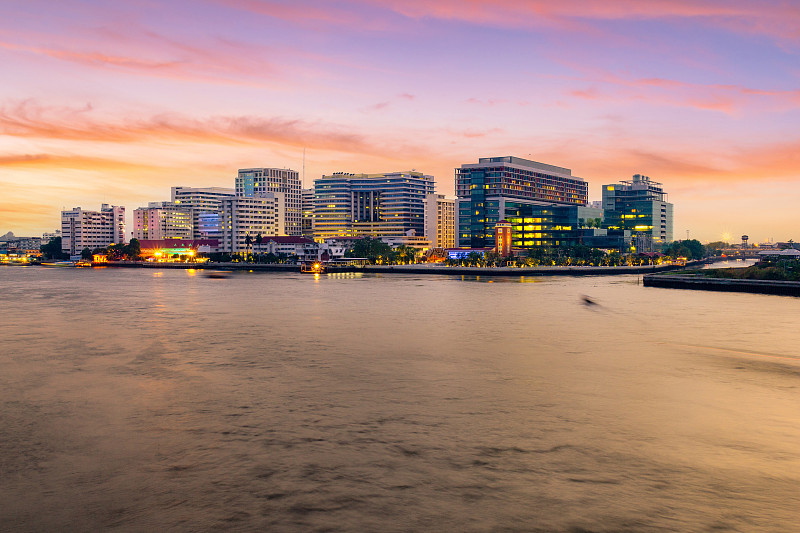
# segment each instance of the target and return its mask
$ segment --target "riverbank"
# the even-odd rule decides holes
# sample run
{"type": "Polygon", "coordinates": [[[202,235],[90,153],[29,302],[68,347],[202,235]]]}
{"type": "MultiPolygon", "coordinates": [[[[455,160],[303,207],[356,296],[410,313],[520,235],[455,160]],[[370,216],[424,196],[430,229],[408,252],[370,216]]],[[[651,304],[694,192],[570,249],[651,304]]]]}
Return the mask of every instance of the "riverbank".
{"type": "MultiPolygon", "coordinates": [[[[679,270],[686,267],[678,265],[619,266],[615,267],[571,266],[507,267],[449,267],[442,264],[417,264],[415,265],[378,265],[329,267],[325,270],[330,273],[349,272],[392,274],[424,274],[447,275],[488,276],[598,276],[653,273],[679,270]]],[[[92,264],[96,267],[170,269],[185,269],[237,271],[287,272],[300,272],[300,266],[292,264],[217,263],[108,262],[92,264]]],[[[687,266],[703,265],[703,261],[687,262],[687,266]]]]}
{"type": "Polygon", "coordinates": [[[695,275],[671,275],[650,274],[643,276],[643,285],[647,287],[715,291],[738,292],[792,296],[800,296],[800,282],[788,281],[717,278],[699,277],[695,275]]]}

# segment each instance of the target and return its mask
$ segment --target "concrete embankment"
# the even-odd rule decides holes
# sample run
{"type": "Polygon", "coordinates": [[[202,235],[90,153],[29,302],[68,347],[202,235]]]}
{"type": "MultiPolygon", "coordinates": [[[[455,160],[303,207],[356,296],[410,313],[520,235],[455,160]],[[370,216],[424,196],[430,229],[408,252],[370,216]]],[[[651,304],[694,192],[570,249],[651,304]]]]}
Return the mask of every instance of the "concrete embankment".
{"type": "Polygon", "coordinates": [[[741,292],[793,296],[800,296],[800,282],[786,281],[717,278],[711,278],[688,275],[667,275],[651,274],[643,276],[643,286],[652,287],[715,291],[741,292]]]}
{"type": "Polygon", "coordinates": [[[117,262],[95,263],[91,266],[98,267],[102,267],[106,266],[111,267],[138,268],[167,269],[177,269],[187,270],[191,269],[210,270],[245,271],[262,271],[285,272],[300,272],[300,266],[293,264],[262,264],[231,262],[221,263],[214,263],[210,262],[202,263],[180,263],[158,262],[146,262],[142,261],[134,262],[124,262],[117,262]]]}
{"type": "MultiPolygon", "coordinates": [[[[635,274],[645,274],[678,270],[686,267],[678,265],[599,267],[575,266],[509,267],[451,267],[433,264],[418,264],[416,265],[376,265],[328,267],[327,272],[352,272],[394,274],[421,274],[475,276],[504,276],[508,277],[531,276],[599,276],[635,274]]],[[[300,266],[291,264],[214,263],[170,263],[148,262],[107,262],[92,265],[97,266],[136,268],[171,269],[193,269],[245,271],[300,272],[300,266]]],[[[701,265],[703,261],[688,262],[686,266],[701,265]]]]}
{"type": "MultiPolygon", "coordinates": [[[[452,267],[420,264],[422,265],[393,265],[389,266],[377,265],[350,268],[348,271],[379,273],[428,274],[480,276],[580,276],[595,275],[599,276],[633,274],[643,274],[668,271],[686,268],[678,265],[638,266],[603,267],[572,266],[562,267],[557,266],[537,267],[452,267]]],[[[699,261],[687,265],[699,265],[704,264],[699,261]]]]}

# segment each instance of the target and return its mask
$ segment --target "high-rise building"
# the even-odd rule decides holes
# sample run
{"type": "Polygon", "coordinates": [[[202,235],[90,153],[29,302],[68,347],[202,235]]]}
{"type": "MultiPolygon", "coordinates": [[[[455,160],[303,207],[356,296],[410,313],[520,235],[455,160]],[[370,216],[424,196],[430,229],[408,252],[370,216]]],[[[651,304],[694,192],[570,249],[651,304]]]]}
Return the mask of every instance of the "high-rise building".
{"type": "Polygon", "coordinates": [[[90,211],[77,207],[70,210],[61,212],[61,223],[62,251],[71,255],[80,254],[85,247],[91,250],[125,242],[125,208],[121,206],[111,206],[102,203],[100,211],[90,211]]]}
{"type": "Polygon", "coordinates": [[[192,209],[192,239],[217,239],[222,242],[222,201],[235,196],[235,189],[231,188],[213,187],[199,188],[178,186],[171,189],[171,203],[183,209],[192,209]]]}
{"type": "Polygon", "coordinates": [[[536,162],[513,156],[480,158],[478,164],[463,164],[455,170],[456,186],[457,244],[462,247],[482,248],[494,246],[494,229],[499,220],[523,216],[534,206],[570,205],[575,206],[585,206],[588,198],[588,184],[581,178],[573,176],[570,169],[536,162]]]}
{"type": "Polygon", "coordinates": [[[255,243],[258,235],[263,237],[285,235],[284,220],[285,199],[283,193],[263,193],[263,196],[253,197],[238,196],[224,199],[222,209],[222,251],[233,253],[249,252],[253,249],[247,245],[247,237],[250,236],[251,244],[255,243]]]}
{"type": "Polygon", "coordinates": [[[648,176],[634,174],[632,180],[626,180],[616,184],[604,185],[602,191],[602,205],[605,212],[605,221],[604,225],[613,230],[629,230],[634,234],[649,235],[654,243],[672,242],[673,238],[673,205],[667,201],[667,195],[662,188],[662,184],[651,180],[648,176]]]}
{"type": "Polygon", "coordinates": [[[424,203],[424,221],[425,231],[424,235],[430,242],[432,248],[451,248],[455,247],[455,200],[446,198],[443,194],[430,194],[425,196],[424,203]]]}
{"type": "Polygon", "coordinates": [[[302,220],[301,224],[302,228],[302,236],[313,239],[314,200],[314,188],[304,188],[302,191],[302,220]]]}
{"type": "Polygon", "coordinates": [[[302,209],[301,186],[298,172],[294,170],[273,168],[248,168],[239,170],[235,183],[236,196],[251,198],[252,197],[260,197],[272,193],[282,193],[285,199],[284,213],[285,219],[283,226],[286,235],[300,236],[302,232],[302,209]]]}
{"type": "Polygon", "coordinates": [[[407,235],[411,232],[418,237],[424,235],[424,197],[434,192],[433,176],[414,171],[373,174],[334,173],[315,180],[314,236],[317,241],[339,237],[389,237],[407,235]]]}
{"type": "Polygon", "coordinates": [[[193,239],[193,210],[182,205],[169,202],[149,202],[148,207],[136,208],[133,213],[133,221],[134,225],[132,233],[134,238],[141,240],[188,239],[193,239]]]}

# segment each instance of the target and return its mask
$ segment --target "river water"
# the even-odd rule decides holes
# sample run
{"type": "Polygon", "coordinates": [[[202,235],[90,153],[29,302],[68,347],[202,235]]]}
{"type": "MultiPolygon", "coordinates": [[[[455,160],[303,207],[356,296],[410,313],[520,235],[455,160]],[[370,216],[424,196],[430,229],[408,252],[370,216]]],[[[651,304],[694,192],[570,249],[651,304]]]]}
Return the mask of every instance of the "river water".
{"type": "Polygon", "coordinates": [[[800,298],[644,288],[635,276],[570,278],[483,279],[440,276],[331,274],[320,276],[243,272],[214,280],[192,271],[2,267],[0,273],[0,529],[15,531],[674,531],[797,531],[800,526],[800,298]]]}

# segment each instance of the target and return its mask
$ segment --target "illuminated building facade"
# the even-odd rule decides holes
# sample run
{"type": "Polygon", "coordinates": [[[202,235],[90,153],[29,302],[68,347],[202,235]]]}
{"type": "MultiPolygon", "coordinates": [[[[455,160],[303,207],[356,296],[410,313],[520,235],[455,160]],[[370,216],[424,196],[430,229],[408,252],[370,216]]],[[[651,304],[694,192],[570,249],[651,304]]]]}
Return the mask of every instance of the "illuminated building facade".
{"type": "Polygon", "coordinates": [[[512,225],[512,247],[517,248],[573,246],[581,243],[581,234],[580,221],[597,218],[602,218],[602,210],[585,206],[517,204],[509,202],[507,206],[508,215],[505,219],[512,225]]]}
{"type": "Polygon", "coordinates": [[[135,209],[133,213],[133,238],[140,240],[147,239],[151,240],[172,239],[191,239],[193,235],[193,214],[192,209],[188,209],[179,204],[174,204],[170,202],[150,202],[147,207],[135,209]]]}
{"type": "Polygon", "coordinates": [[[494,252],[503,257],[507,257],[511,254],[512,246],[512,224],[505,220],[501,220],[495,227],[495,245],[494,252]]]}
{"type": "Polygon", "coordinates": [[[111,206],[103,203],[100,211],[88,211],[78,207],[68,211],[61,211],[61,225],[62,251],[71,255],[79,255],[85,247],[92,250],[109,246],[113,244],[120,244],[125,242],[125,208],[121,206],[111,206]]]}
{"type": "Polygon", "coordinates": [[[634,234],[649,235],[653,243],[664,243],[673,241],[673,205],[667,201],[667,196],[660,183],[655,182],[646,176],[635,174],[631,180],[622,181],[618,184],[604,185],[602,191],[602,204],[606,218],[604,226],[611,230],[628,230],[634,234]]]}
{"type": "Polygon", "coordinates": [[[302,214],[301,225],[302,229],[301,233],[303,237],[313,238],[314,201],[314,188],[304,188],[301,193],[302,199],[302,207],[301,205],[302,214]]]}
{"type": "Polygon", "coordinates": [[[252,245],[259,234],[263,238],[269,236],[285,235],[284,222],[284,213],[285,199],[282,193],[266,193],[259,197],[246,197],[238,196],[223,200],[222,219],[222,236],[221,251],[232,253],[252,252],[252,245]],[[251,246],[247,245],[247,236],[251,237],[251,246]]]}
{"type": "Polygon", "coordinates": [[[455,247],[455,200],[446,198],[443,194],[430,194],[425,196],[424,203],[424,235],[430,242],[432,248],[451,248],[455,247]]]}
{"type": "Polygon", "coordinates": [[[424,198],[435,191],[433,176],[414,171],[370,174],[335,173],[315,180],[315,199],[313,229],[315,241],[339,237],[390,237],[407,235],[411,232],[418,237],[424,235],[424,198]]]}
{"type": "Polygon", "coordinates": [[[299,174],[296,170],[260,167],[256,168],[239,169],[235,182],[235,188],[236,196],[251,198],[256,197],[264,197],[273,193],[282,193],[285,203],[283,211],[285,219],[283,223],[285,235],[296,236],[302,235],[302,195],[299,174]]]}
{"type": "Polygon", "coordinates": [[[182,209],[190,209],[192,213],[192,239],[213,239],[222,240],[222,204],[223,200],[235,197],[235,188],[211,187],[201,188],[177,186],[171,188],[171,203],[182,209]]]}
{"type": "Polygon", "coordinates": [[[457,243],[460,247],[482,248],[493,245],[494,228],[498,222],[524,210],[526,206],[543,206],[560,205],[585,206],[588,198],[588,185],[583,179],[572,176],[570,169],[536,162],[513,156],[480,158],[478,164],[464,164],[455,170],[456,187],[457,243]]]}

